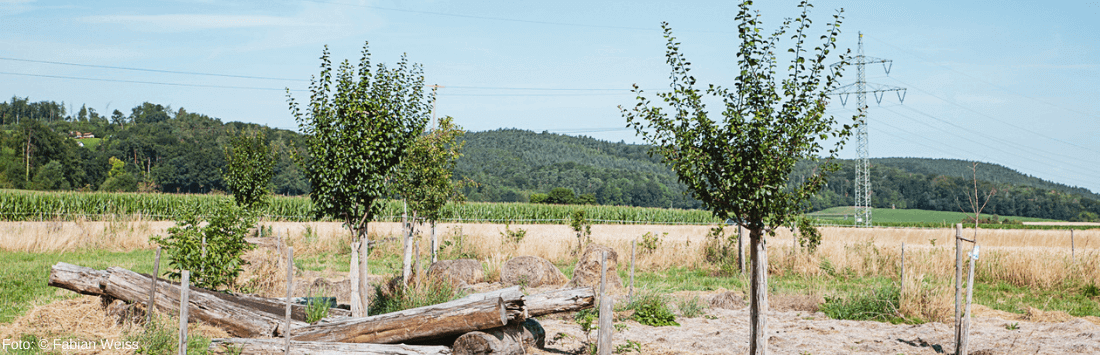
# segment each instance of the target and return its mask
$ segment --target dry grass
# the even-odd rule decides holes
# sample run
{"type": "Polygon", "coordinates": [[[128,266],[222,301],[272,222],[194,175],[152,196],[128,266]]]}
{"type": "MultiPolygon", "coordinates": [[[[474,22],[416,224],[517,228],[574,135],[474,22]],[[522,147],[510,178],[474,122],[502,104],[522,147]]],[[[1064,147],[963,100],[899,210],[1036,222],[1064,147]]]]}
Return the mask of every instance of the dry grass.
{"type": "Polygon", "coordinates": [[[63,252],[90,249],[114,251],[125,251],[150,248],[149,237],[153,235],[165,235],[168,228],[174,225],[174,222],[162,221],[149,221],[138,219],[119,219],[110,221],[88,221],[84,220],[37,222],[0,222],[0,250],[40,253],[63,252]]]}

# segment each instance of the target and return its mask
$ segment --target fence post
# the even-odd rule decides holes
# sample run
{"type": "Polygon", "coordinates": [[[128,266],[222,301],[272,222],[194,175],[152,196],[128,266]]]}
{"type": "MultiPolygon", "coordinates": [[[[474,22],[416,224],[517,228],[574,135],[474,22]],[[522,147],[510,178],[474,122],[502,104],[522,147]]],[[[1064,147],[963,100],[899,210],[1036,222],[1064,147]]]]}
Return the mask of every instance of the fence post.
{"type": "Polygon", "coordinates": [[[156,289],[158,281],[159,269],[160,260],[162,248],[158,246],[155,257],[153,275],[151,288],[149,300],[146,306],[147,318],[146,326],[148,326],[151,322],[152,315],[154,311],[155,303],[155,299],[156,289]]]}
{"type": "Polygon", "coordinates": [[[633,303],[634,281],[635,259],[635,254],[636,240],[632,240],[631,245],[631,258],[630,281],[630,287],[628,297],[628,303],[633,303]]]}
{"type": "Polygon", "coordinates": [[[962,223],[957,223],[955,241],[956,247],[955,304],[955,320],[956,342],[956,353],[958,350],[960,340],[961,342],[962,290],[962,223]]]}
{"type": "Polygon", "coordinates": [[[180,329],[179,334],[179,346],[178,344],[179,355],[187,355],[187,329],[189,300],[189,278],[190,274],[188,270],[183,270],[181,273],[180,296],[180,320],[179,325],[180,329]]]}
{"type": "Polygon", "coordinates": [[[902,296],[904,295],[905,285],[905,243],[903,242],[901,246],[901,276],[899,301],[902,296]]]}
{"type": "Polygon", "coordinates": [[[744,274],[745,268],[744,256],[743,247],[743,230],[741,225],[739,223],[738,228],[738,256],[739,270],[741,274],[744,274]]]}
{"type": "Polygon", "coordinates": [[[613,328],[612,321],[613,316],[612,311],[612,301],[606,292],[607,252],[601,252],[601,272],[600,295],[599,322],[597,348],[599,355],[608,355],[612,354],[611,344],[612,332],[613,328]]]}
{"type": "Polygon", "coordinates": [[[285,354],[290,354],[291,335],[290,331],[292,307],[292,293],[294,284],[293,277],[294,265],[293,248],[291,246],[287,250],[287,292],[285,312],[285,327],[284,331],[285,343],[285,354]]]}
{"type": "Polygon", "coordinates": [[[962,321],[961,333],[961,337],[957,347],[956,355],[966,355],[968,352],[968,338],[971,314],[971,307],[973,295],[973,284],[975,263],[978,258],[979,247],[976,243],[969,256],[970,260],[969,271],[967,286],[967,291],[965,317],[962,321]]]}

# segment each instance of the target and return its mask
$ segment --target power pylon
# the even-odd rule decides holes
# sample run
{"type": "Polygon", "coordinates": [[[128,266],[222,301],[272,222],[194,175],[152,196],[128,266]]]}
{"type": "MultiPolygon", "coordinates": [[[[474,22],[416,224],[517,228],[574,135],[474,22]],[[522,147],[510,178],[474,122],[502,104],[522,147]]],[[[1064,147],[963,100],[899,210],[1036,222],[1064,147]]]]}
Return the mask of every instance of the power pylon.
{"type": "MultiPolygon", "coordinates": [[[[866,83],[865,64],[882,63],[885,73],[889,75],[893,60],[864,56],[863,35],[859,33],[858,53],[848,65],[854,65],[857,69],[857,78],[855,83],[838,87],[833,93],[840,97],[842,105],[846,105],[848,94],[857,94],[858,108],[864,112],[856,129],[857,145],[857,156],[855,174],[855,206],[854,220],[855,224],[870,227],[872,218],[871,195],[872,191],[869,179],[867,106],[866,93],[874,93],[877,103],[881,104],[884,92],[896,91],[900,102],[904,101],[906,88],[877,84],[866,83]],[[871,86],[870,91],[867,86],[871,86]]],[[[831,65],[834,70],[840,67],[841,63],[831,65]]]]}

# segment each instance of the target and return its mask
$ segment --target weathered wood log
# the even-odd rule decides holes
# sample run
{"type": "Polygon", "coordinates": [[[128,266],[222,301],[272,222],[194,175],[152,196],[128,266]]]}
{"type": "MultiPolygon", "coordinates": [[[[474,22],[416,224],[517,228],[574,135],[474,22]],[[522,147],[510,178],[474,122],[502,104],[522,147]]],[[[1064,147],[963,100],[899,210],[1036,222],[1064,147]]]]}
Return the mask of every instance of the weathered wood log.
{"type": "Polygon", "coordinates": [[[458,355],[519,355],[526,354],[526,347],[534,345],[535,341],[530,332],[520,323],[513,323],[502,327],[466,333],[456,339],[452,348],[453,354],[458,355]]]}
{"type": "Polygon", "coordinates": [[[528,296],[525,297],[525,304],[529,317],[535,317],[555,313],[577,311],[593,307],[595,299],[595,293],[592,287],[581,287],[576,288],[556,290],[528,296]]]}
{"type": "Polygon", "coordinates": [[[397,312],[367,317],[354,317],[297,329],[292,340],[305,341],[372,343],[388,344],[397,343],[410,343],[506,325],[508,321],[507,314],[502,298],[496,297],[463,304],[456,307],[441,307],[437,305],[415,308],[397,312]]]}
{"type": "MultiPolygon", "coordinates": [[[[109,295],[104,291],[112,269],[96,270],[91,268],[60,262],[51,268],[51,272],[48,285],[66,289],[83,294],[118,298],[122,299],[116,295],[109,295]]],[[[278,316],[282,315],[285,307],[285,300],[246,295],[232,295],[206,291],[212,295],[227,302],[231,302],[243,307],[278,316]]],[[[306,306],[298,304],[292,304],[292,319],[303,322],[306,320],[306,306]]],[[[145,295],[138,299],[123,299],[128,302],[135,303],[144,303],[148,301],[148,291],[152,284],[147,281],[137,285],[146,288],[145,295]]],[[[337,308],[329,308],[329,317],[345,317],[350,316],[350,311],[337,308]]],[[[178,283],[158,278],[158,285],[175,285],[178,289],[178,283]]],[[[206,290],[192,287],[192,292],[202,292],[206,290]]],[[[143,274],[136,274],[150,280],[151,276],[143,274]]],[[[178,308],[173,307],[168,309],[175,312],[178,308]]],[[[159,300],[164,298],[160,298],[156,303],[163,306],[159,300]]],[[[163,293],[158,288],[157,293],[163,293]]]]}
{"type": "Polygon", "coordinates": [[[49,286],[57,287],[67,289],[79,293],[87,295],[104,296],[103,290],[110,275],[109,272],[62,262],[60,262],[52,267],[48,283],[49,286]]]}
{"type": "MultiPolygon", "coordinates": [[[[453,354],[447,346],[424,346],[397,344],[343,343],[291,341],[290,354],[299,355],[326,355],[349,354],[380,355],[442,355],[453,354]]],[[[284,353],[283,344],[281,339],[258,339],[222,338],[212,340],[209,349],[216,354],[238,354],[243,355],[284,353]]]]}
{"type": "MultiPolygon", "coordinates": [[[[194,318],[222,328],[234,336],[247,337],[276,336],[282,334],[284,326],[277,310],[271,311],[244,306],[230,295],[220,294],[191,286],[188,311],[194,318]]],[[[113,267],[106,270],[111,273],[104,290],[107,295],[131,302],[138,300],[146,295],[152,283],[152,278],[121,268],[113,267]]],[[[158,287],[156,304],[157,308],[165,312],[174,312],[178,310],[181,289],[179,285],[165,282],[158,287]]],[[[290,325],[295,328],[305,326],[305,322],[295,321],[290,325]]]]}

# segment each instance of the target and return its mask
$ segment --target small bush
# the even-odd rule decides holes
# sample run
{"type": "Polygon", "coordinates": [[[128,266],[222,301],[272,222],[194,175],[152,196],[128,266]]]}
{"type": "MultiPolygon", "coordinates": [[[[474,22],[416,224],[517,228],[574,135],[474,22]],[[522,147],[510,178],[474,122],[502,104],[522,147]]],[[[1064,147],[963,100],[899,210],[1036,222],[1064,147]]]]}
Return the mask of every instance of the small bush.
{"type": "Polygon", "coordinates": [[[870,320],[897,323],[904,321],[898,314],[899,304],[899,290],[894,286],[888,285],[863,293],[854,293],[844,297],[825,297],[825,303],[820,306],[820,310],[831,318],[847,320],[870,320]]]}
{"type": "Polygon", "coordinates": [[[1100,297],[1100,288],[1095,284],[1089,284],[1083,287],[1082,292],[1083,296],[1087,298],[1091,298],[1100,297]]]}
{"type": "Polygon", "coordinates": [[[522,229],[511,230],[509,223],[505,222],[505,231],[500,233],[503,242],[508,243],[515,244],[519,244],[524,238],[527,232],[526,230],[522,229]]]}
{"type": "Polygon", "coordinates": [[[213,290],[223,287],[232,286],[246,262],[240,257],[253,246],[245,240],[245,234],[255,223],[255,218],[252,213],[226,200],[218,203],[213,215],[207,217],[205,226],[197,208],[186,212],[176,225],[168,229],[169,237],[154,236],[149,239],[162,247],[168,252],[168,263],[171,269],[167,274],[169,278],[180,279],[182,270],[189,270],[191,274],[190,283],[196,286],[213,290]]]}
{"type": "Polygon", "coordinates": [[[598,321],[598,314],[595,309],[589,308],[580,311],[574,314],[574,321],[581,326],[581,329],[585,334],[587,338],[591,331],[598,328],[597,319],[598,321]]]}
{"type": "MultiPolygon", "coordinates": [[[[311,324],[328,317],[330,304],[326,301],[321,300],[311,292],[309,297],[309,301],[306,307],[307,323],[311,324]]],[[[322,287],[320,294],[323,295],[325,291],[322,287]]]]}
{"type": "MultiPolygon", "coordinates": [[[[169,318],[154,313],[152,321],[146,324],[143,329],[128,333],[124,337],[124,341],[137,343],[138,348],[134,354],[147,354],[154,355],[178,353],[179,329],[169,318]]],[[[187,354],[207,354],[210,340],[204,337],[188,335],[187,354]]]]}
{"type": "Polygon", "coordinates": [[[654,293],[643,293],[638,295],[628,308],[634,310],[634,314],[630,318],[642,324],[652,326],[679,326],[680,324],[675,321],[675,316],[667,306],[667,300],[665,296],[654,293]]]}
{"type": "Polygon", "coordinates": [[[677,307],[680,312],[681,316],[688,318],[695,318],[701,316],[706,308],[704,302],[697,296],[692,296],[694,297],[680,299],[677,303],[677,307]]]}
{"type": "MultiPolygon", "coordinates": [[[[639,244],[644,254],[651,254],[657,250],[661,243],[661,237],[651,232],[647,232],[642,236],[642,240],[639,244]]],[[[667,233],[663,233],[662,236],[667,236],[667,233]]]]}

